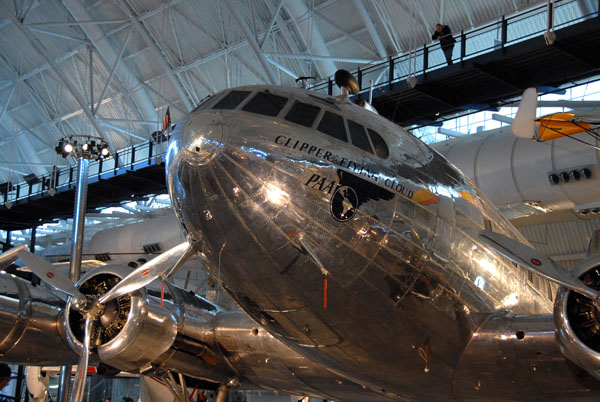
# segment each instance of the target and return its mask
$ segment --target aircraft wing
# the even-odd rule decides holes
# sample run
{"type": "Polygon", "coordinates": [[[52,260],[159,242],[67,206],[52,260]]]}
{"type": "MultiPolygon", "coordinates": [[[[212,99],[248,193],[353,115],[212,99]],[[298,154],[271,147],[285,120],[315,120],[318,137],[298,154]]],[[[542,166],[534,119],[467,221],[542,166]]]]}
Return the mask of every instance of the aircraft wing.
{"type": "MultiPolygon", "coordinates": [[[[114,300],[111,305],[111,311],[118,311],[116,315],[111,312],[103,316],[105,327],[93,326],[90,364],[102,364],[120,371],[157,377],[170,387],[181,373],[188,384],[200,383],[203,389],[217,389],[224,384],[231,388],[279,390],[295,394],[334,400],[352,400],[358,396],[363,401],[396,400],[372,391],[335,374],[291,349],[280,340],[272,336],[242,312],[226,312],[210,302],[166,281],[165,293],[161,295],[160,280],[144,288],[114,300]],[[114,325],[108,324],[106,320],[114,320],[114,325]]],[[[77,363],[81,342],[83,320],[80,314],[68,308],[63,300],[44,288],[3,272],[0,275],[0,323],[0,351],[4,351],[0,361],[29,366],[72,365],[77,363]],[[24,306],[25,315],[13,306],[24,306]]],[[[124,276],[130,269],[124,266],[104,265],[86,273],[79,288],[84,293],[95,287],[102,288],[111,282],[110,275],[124,276]]]]}

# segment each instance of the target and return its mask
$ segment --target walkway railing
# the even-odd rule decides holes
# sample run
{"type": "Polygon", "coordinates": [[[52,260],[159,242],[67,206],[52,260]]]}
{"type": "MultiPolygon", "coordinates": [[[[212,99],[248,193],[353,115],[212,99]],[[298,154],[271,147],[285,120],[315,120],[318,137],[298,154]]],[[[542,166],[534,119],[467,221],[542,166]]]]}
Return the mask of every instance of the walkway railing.
{"type": "MultiPolygon", "coordinates": [[[[161,163],[167,147],[166,138],[164,142],[157,143],[153,140],[142,142],[120,151],[107,159],[91,162],[89,166],[89,176],[88,183],[91,184],[99,180],[106,179],[124,173],[129,170],[136,170],[161,163]]],[[[75,187],[77,179],[77,167],[57,166],[51,173],[41,176],[30,176],[30,180],[14,185],[10,182],[0,184],[0,194],[3,198],[5,205],[29,198],[38,196],[46,191],[51,195],[58,192],[67,191],[75,187]]]]}
{"type": "MultiPolygon", "coordinates": [[[[540,35],[545,32],[548,25],[548,8],[546,4],[467,32],[461,32],[454,35],[457,40],[453,53],[453,61],[457,63],[540,35]]],[[[372,79],[375,88],[387,86],[409,77],[409,63],[413,63],[414,75],[420,74],[446,67],[445,57],[438,42],[416,50],[411,57],[407,54],[390,58],[386,61],[359,69],[355,72],[361,91],[368,89],[372,79]]],[[[133,146],[119,152],[115,156],[106,160],[91,163],[89,169],[89,184],[129,171],[159,163],[166,150],[166,145],[150,140],[133,146]]],[[[30,178],[29,182],[25,181],[15,185],[9,182],[0,184],[0,194],[3,198],[5,205],[43,194],[69,190],[75,186],[77,174],[76,167],[61,167],[46,175],[30,178]]],[[[554,4],[554,27],[558,29],[592,18],[598,18],[598,14],[600,0],[557,0],[554,4]]],[[[332,95],[333,89],[333,76],[326,81],[310,88],[316,91],[332,95]]]]}
{"type": "MultiPolygon", "coordinates": [[[[497,21],[479,28],[467,32],[453,33],[456,41],[453,51],[453,62],[456,63],[488,53],[543,34],[551,21],[549,14],[554,18],[554,26],[556,30],[593,18],[598,18],[599,1],[571,0],[557,0],[554,4],[554,13],[549,13],[548,5],[544,4],[508,18],[503,17],[497,21]]],[[[442,68],[447,66],[446,60],[439,43],[425,45],[410,54],[406,54],[390,58],[386,61],[356,70],[354,74],[358,82],[361,91],[369,89],[371,79],[375,88],[390,86],[396,82],[407,79],[411,75],[418,75],[442,68]],[[412,74],[408,74],[412,66],[412,74]]],[[[310,87],[311,90],[332,95],[334,84],[332,76],[328,80],[310,87]]]]}

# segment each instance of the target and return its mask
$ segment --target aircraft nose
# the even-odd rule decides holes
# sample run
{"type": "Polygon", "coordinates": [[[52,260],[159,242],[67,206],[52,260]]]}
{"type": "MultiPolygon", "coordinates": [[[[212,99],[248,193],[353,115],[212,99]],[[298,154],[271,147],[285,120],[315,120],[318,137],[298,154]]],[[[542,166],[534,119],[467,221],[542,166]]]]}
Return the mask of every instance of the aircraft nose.
{"type": "Polygon", "coordinates": [[[225,138],[225,128],[223,120],[220,115],[209,113],[201,113],[192,117],[182,129],[180,143],[187,157],[188,161],[198,165],[207,165],[221,152],[225,138]]]}

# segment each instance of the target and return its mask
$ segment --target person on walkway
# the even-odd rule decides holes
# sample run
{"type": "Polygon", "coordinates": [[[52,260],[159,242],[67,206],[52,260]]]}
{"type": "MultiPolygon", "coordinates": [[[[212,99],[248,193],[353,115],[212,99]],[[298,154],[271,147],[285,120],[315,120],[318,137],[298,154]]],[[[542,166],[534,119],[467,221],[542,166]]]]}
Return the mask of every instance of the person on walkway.
{"type": "Polygon", "coordinates": [[[447,25],[443,25],[438,23],[432,37],[433,40],[439,40],[440,42],[441,48],[444,53],[448,65],[452,65],[452,54],[454,46],[456,41],[452,35],[451,30],[447,25]]]}

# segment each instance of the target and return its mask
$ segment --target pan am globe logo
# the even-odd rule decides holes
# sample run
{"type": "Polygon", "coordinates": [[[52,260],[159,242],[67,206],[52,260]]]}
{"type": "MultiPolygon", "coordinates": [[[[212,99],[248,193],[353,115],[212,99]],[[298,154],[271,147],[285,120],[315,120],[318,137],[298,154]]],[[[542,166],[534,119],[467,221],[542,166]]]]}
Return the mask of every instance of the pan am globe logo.
{"type": "Polygon", "coordinates": [[[357,194],[353,188],[348,186],[342,186],[335,191],[330,202],[332,216],[338,221],[345,222],[353,218],[357,211],[358,207],[358,198],[357,194]]]}

